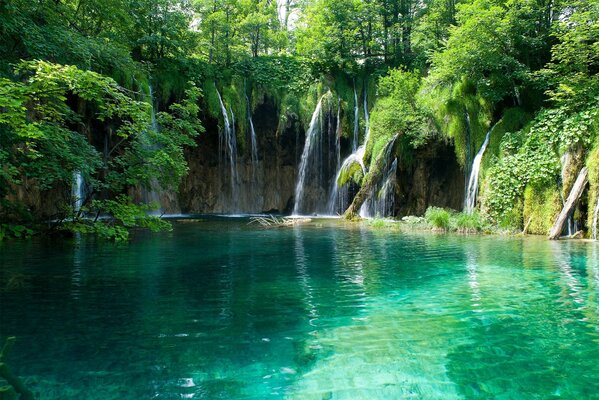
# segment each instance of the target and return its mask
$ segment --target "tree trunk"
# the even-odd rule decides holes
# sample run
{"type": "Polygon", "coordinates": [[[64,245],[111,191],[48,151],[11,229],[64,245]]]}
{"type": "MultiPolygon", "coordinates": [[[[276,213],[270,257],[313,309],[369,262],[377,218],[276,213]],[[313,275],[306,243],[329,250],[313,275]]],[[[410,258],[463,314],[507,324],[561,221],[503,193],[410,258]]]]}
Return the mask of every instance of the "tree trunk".
{"type": "Polygon", "coordinates": [[[556,220],[550,232],[549,239],[552,240],[558,240],[568,219],[568,216],[572,213],[581,197],[584,190],[588,182],[588,171],[586,167],[582,168],[563,208],[556,220]]]}

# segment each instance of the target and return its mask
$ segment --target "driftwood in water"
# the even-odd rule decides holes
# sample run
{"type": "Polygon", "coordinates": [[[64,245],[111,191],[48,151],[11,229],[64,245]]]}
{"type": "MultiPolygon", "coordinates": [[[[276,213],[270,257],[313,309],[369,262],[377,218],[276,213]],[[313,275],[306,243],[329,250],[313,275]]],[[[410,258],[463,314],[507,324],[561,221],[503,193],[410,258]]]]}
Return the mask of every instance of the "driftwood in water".
{"type": "Polygon", "coordinates": [[[249,224],[257,223],[263,227],[267,228],[284,227],[293,226],[301,224],[310,222],[312,220],[308,218],[295,218],[277,217],[271,215],[267,217],[252,217],[249,224]]]}
{"type": "Polygon", "coordinates": [[[4,359],[8,354],[12,347],[15,341],[15,337],[8,337],[0,353],[0,377],[4,379],[10,385],[13,387],[15,392],[20,394],[20,400],[34,400],[33,393],[27,389],[20,379],[11,371],[7,364],[4,363],[4,359]]]}
{"type": "Polygon", "coordinates": [[[572,188],[563,208],[550,231],[549,240],[555,240],[559,238],[569,217],[572,213],[581,197],[584,190],[588,182],[588,171],[586,167],[581,169],[581,170],[572,188]]]}

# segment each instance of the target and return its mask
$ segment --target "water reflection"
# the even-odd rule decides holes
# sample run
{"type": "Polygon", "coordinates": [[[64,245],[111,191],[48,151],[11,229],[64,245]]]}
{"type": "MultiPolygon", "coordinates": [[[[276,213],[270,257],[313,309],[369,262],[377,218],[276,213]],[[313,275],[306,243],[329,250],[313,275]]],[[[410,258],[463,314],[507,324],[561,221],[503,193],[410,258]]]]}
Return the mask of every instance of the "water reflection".
{"type": "Polygon", "coordinates": [[[178,398],[209,399],[275,399],[340,398],[365,399],[416,398],[592,398],[599,390],[595,372],[599,359],[598,330],[599,245],[501,238],[422,235],[324,224],[261,231],[233,221],[178,225],[172,235],[140,237],[123,248],[83,238],[56,246],[37,241],[0,248],[0,286],[5,287],[8,274],[19,273],[30,277],[30,285],[0,292],[0,335],[14,334],[20,337],[12,361],[17,371],[46,400],[69,398],[101,399],[178,398]]]}
{"type": "Polygon", "coordinates": [[[294,227],[295,247],[294,246],[295,256],[295,260],[298,282],[301,289],[304,295],[303,299],[305,303],[310,325],[315,328],[319,315],[314,296],[313,289],[310,283],[310,278],[308,264],[308,258],[305,250],[302,229],[298,227],[294,227]]]}

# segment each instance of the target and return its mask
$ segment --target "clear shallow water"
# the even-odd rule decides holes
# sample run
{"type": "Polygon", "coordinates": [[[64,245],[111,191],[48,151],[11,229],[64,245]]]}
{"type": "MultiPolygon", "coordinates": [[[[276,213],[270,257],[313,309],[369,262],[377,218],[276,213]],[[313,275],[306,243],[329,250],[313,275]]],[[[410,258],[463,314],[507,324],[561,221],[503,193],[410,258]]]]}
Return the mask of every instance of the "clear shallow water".
{"type": "Polygon", "coordinates": [[[599,245],[594,243],[550,242],[540,239],[453,236],[405,233],[351,227],[332,221],[292,228],[263,230],[231,220],[177,223],[173,233],[140,236],[127,246],[102,243],[89,238],[58,241],[19,242],[0,245],[0,336],[15,335],[19,339],[7,361],[42,399],[358,399],[599,398],[599,245]]]}

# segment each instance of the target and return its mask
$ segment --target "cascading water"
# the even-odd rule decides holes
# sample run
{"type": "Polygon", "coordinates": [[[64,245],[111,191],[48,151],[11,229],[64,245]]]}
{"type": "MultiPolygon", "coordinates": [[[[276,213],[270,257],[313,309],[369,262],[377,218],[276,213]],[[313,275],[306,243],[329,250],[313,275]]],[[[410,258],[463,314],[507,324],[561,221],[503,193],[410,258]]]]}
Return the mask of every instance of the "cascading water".
{"type": "Polygon", "coordinates": [[[474,211],[476,203],[476,199],[478,191],[479,181],[479,176],[480,168],[483,156],[490,141],[490,137],[493,130],[492,127],[488,132],[482,145],[480,149],[474,159],[472,164],[470,176],[466,190],[466,194],[464,204],[464,209],[467,213],[471,213],[474,211]]]}
{"type": "Polygon", "coordinates": [[[315,143],[321,130],[321,122],[320,120],[323,100],[324,96],[320,98],[312,117],[306,136],[304,147],[301,158],[298,174],[298,178],[295,190],[295,202],[293,210],[293,215],[297,215],[303,211],[302,205],[303,205],[306,180],[310,158],[313,158],[315,143]]]}
{"type": "MultiPolygon", "coordinates": [[[[349,196],[347,185],[339,187],[338,183],[339,179],[345,170],[355,163],[359,164],[362,170],[364,176],[366,176],[367,170],[364,159],[370,133],[369,128],[369,118],[367,98],[367,94],[365,89],[364,96],[365,132],[364,139],[364,143],[356,148],[354,148],[352,153],[346,158],[337,170],[333,189],[331,192],[328,203],[328,211],[330,214],[334,214],[338,211],[343,212],[349,196]]],[[[358,126],[358,106],[357,93],[354,86],[355,104],[355,119],[356,123],[354,126],[354,143],[357,143],[358,137],[356,130],[358,126]]]]}
{"type": "MultiPolygon", "coordinates": [[[[229,165],[230,174],[229,177],[231,189],[231,204],[232,209],[228,211],[236,211],[238,200],[238,193],[237,189],[238,185],[237,162],[237,146],[234,125],[232,126],[230,122],[227,110],[221,96],[220,92],[216,89],[222,113],[224,126],[219,140],[223,145],[225,158],[229,165]]],[[[231,114],[234,124],[234,115],[231,110],[231,114]]]]}
{"type": "Polygon", "coordinates": [[[357,149],[359,144],[359,108],[358,97],[357,92],[355,86],[355,82],[354,84],[354,126],[352,146],[352,152],[356,152],[357,149]]]}
{"type": "Polygon", "coordinates": [[[388,216],[393,214],[393,209],[395,198],[395,190],[397,179],[397,158],[394,158],[390,168],[389,168],[383,181],[383,185],[379,191],[376,199],[374,202],[374,214],[381,216],[388,216]]]}
{"type": "Polygon", "coordinates": [[[71,191],[73,209],[74,209],[75,213],[79,213],[83,205],[85,198],[84,179],[82,173],[79,171],[75,171],[73,174],[73,179],[71,191]]]}

